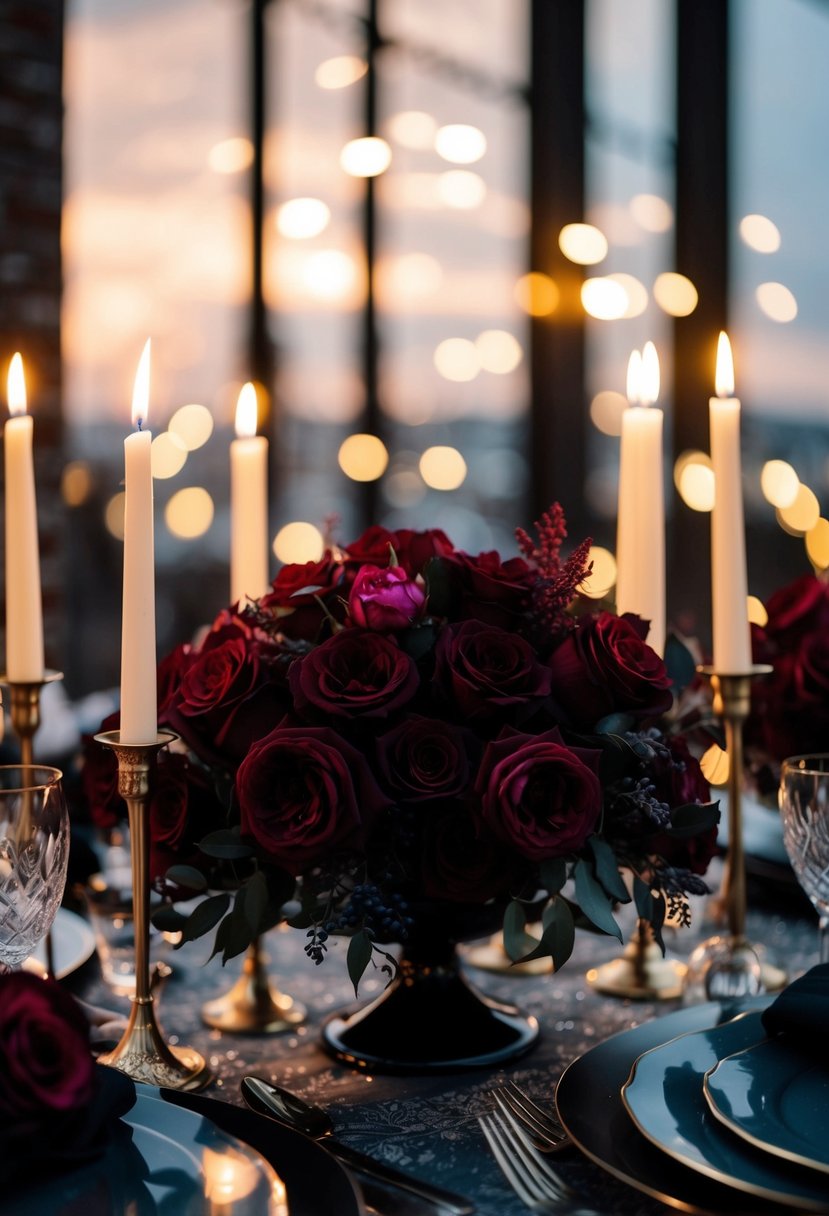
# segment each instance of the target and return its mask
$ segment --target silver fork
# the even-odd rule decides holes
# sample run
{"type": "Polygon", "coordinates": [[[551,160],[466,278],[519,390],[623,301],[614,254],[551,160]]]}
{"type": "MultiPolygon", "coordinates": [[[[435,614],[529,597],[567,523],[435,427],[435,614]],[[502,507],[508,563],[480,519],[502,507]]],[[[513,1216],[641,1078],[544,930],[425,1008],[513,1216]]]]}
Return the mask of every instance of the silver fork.
{"type": "Polygon", "coordinates": [[[576,1192],[553,1170],[548,1161],[538,1152],[521,1126],[510,1116],[503,1116],[497,1113],[479,1116],[478,1121],[489,1146],[508,1183],[531,1212],[548,1213],[552,1216],[600,1216],[597,1212],[582,1205],[576,1192]]]}
{"type": "Polygon", "coordinates": [[[499,1107],[505,1114],[514,1116],[526,1130],[535,1147],[544,1153],[553,1154],[572,1146],[572,1141],[555,1114],[545,1111],[534,1102],[512,1081],[508,1081],[504,1087],[494,1090],[492,1095],[499,1107]]]}

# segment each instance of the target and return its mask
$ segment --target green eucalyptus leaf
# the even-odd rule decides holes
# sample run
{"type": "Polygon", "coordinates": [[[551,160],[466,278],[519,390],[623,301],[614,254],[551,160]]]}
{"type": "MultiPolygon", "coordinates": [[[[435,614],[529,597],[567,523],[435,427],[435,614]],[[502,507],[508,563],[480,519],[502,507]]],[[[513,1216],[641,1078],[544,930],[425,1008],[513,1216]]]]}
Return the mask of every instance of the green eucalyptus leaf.
{"type": "Polygon", "coordinates": [[[624,713],[618,712],[606,716],[597,723],[595,729],[597,734],[608,734],[621,735],[633,728],[635,721],[632,715],[624,713]]]}
{"type": "Polygon", "coordinates": [[[432,557],[426,564],[423,571],[427,591],[429,610],[430,614],[439,617],[452,617],[454,603],[457,597],[457,577],[450,563],[440,557],[432,557]]]}
{"type": "Polygon", "coordinates": [[[567,878],[567,863],[565,858],[559,857],[546,860],[540,863],[539,874],[541,885],[551,896],[557,895],[564,885],[567,878]]]}
{"type": "Polygon", "coordinates": [[[268,888],[267,881],[263,873],[257,869],[245,885],[244,914],[251,932],[255,935],[261,932],[262,927],[261,923],[268,903],[268,888]]]}
{"type": "Polygon", "coordinates": [[[613,900],[620,903],[629,903],[631,898],[624,881],[619,871],[617,859],[610,845],[602,838],[595,835],[589,838],[588,843],[593,855],[596,877],[606,893],[613,900]]]}
{"type": "Polygon", "coordinates": [[[516,961],[535,947],[537,943],[535,939],[525,931],[526,915],[523,904],[517,900],[513,900],[506,906],[503,924],[503,935],[505,951],[512,961],[516,961]]]}
{"type": "Polygon", "coordinates": [[[400,646],[415,662],[421,659],[433,649],[437,635],[437,628],[433,621],[426,621],[421,624],[405,630],[398,635],[400,646]]]}
{"type": "Polygon", "coordinates": [[[559,971],[571,956],[575,940],[575,924],[567,900],[556,898],[546,906],[542,918],[543,932],[540,940],[533,950],[517,961],[524,962],[548,956],[552,958],[555,971],[559,971]]]}
{"type": "Polygon", "coordinates": [[[674,633],[670,633],[666,641],[664,658],[665,666],[672,682],[674,695],[679,694],[693,682],[696,674],[696,662],[690,650],[674,633]]]}
{"type": "Polygon", "coordinates": [[[602,932],[614,936],[621,942],[624,937],[612,914],[610,901],[595,875],[589,863],[583,859],[579,859],[576,864],[574,873],[575,883],[575,898],[584,915],[602,932]]]}
{"type": "Polygon", "coordinates": [[[633,884],[633,894],[638,916],[650,922],[653,915],[653,894],[650,886],[637,875],[634,875],[633,884]]]}
{"type": "Polygon", "coordinates": [[[153,926],[161,932],[180,932],[187,921],[187,916],[179,911],[172,904],[166,903],[160,906],[152,913],[151,920],[153,926]]]}
{"type": "Polygon", "coordinates": [[[713,828],[720,822],[719,801],[703,804],[691,803],[672,809],[670,826],[666,830],[666,834],[675,839],[689,839],[713,828]]]}
{"type": "Polygon", "coordinates": [[[183,865],[176,865],[169,868],[165,875],[165,881],[198,892],[206,891],[207,887],[207,881],[203,873],[194,867],[183,865]]]}
{"type": "Polygon", "coordinates": [[[367,931],[363,929],[354,934],[350,939],[347,954],[347,968],[349,977],[354,987],[356,998],[358,995],[358,985],[371,960],[372,952],[372,943],[367,931]]]}
{"type": "Polygon", "coordinates": [[[197,939],[213,928],[223,916],[230,904],[230,896],[227,892],[209,897],[198,904],[181,927],[182,937],[180,944],[197,939]]]}
{"type": "Polygon", "coordinates": [[[252,847],[241,840],[241,835],[239,829],[221,829],[207,835],[198,844],[199,849],[206,855],[221,860],[238,860],[250,858],[255,855],[252,847]]]}

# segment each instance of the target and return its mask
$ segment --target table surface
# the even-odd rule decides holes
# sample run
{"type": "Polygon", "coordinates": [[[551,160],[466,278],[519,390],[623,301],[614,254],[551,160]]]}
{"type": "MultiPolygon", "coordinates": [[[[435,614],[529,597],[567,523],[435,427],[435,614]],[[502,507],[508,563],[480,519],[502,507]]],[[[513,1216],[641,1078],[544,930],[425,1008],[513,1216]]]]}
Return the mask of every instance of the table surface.
{"type": "MultiPolygon", "coordinates": [[[[205,939],[164,955],[175,969],[160,995],[159,1019],[170,1042],[188,1043],[202,1051],[218,1076],[208,1095],[241,1104],[240,1081],[248,1073],[257,1073],[329,1108],[338,1135],[348,1144],[401,1169],[471,1197],[481,1216],[522,1216],[527,1210],[507,1185],[485,1145],[476,1119],[493,1105],[488,1091],[510,1076],[542,1105],[552,1105],[556,1082],[567,1064],[605,1037],[677,1008],[679,1002],[647,1003],[608,998],[595,993],[584,979],[587,969],[618,956],[618,942],[586,933],[578,933],[574,955],[560,974],[535,977],[500,975],[470,968],[467,974],[483,992],[518,1005],[540,1019],[542,1038],[532,1052],[505,1069],[428,1077],[363,1075],[334,1063],[319,1046],[319,1025],[331,1011],[354,1003],[346,973],[344,943],[333,944],[324,965],[316,967],[303,954],[304,933],[285,930],[272,932],[265,941],[272,980],[308,1006],[308,1023],[293,1032],[268,1037],[234,1036],[207,1029],[200,1021],[201,1004],[226,990],[240,972],[241,960],[233,960],[223,969],[217,960],[205,964],[210,948],[205,939]]],[[[749,937],[766,945],[794,976],[818,960],[815,923],[782,891],[765,888],[766,907],[749,911],[749,937]]],[[[625,1216],[651,1216],[671,1210],[618,1181],[573,1150],[555,1159],[562,1173],[598,1211],[625,1216]]],[[[102,982],[94,959],[70,984],[89,1002],[125,1011],[128,1002],[113,996],[102,982]]],[[[697,908],[695,927],[665,935],[669,953],[683,958],[711,929],[697,908]]],[[[376,979],[363,984],[360,996],[373,997],[382,986],[376,979]]]]}

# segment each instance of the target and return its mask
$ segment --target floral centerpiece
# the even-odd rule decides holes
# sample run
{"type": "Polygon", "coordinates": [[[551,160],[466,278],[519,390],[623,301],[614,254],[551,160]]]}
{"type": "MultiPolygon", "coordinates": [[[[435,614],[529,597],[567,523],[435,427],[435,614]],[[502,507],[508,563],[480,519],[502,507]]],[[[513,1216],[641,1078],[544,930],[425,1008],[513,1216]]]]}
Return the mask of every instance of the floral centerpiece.
{"type": "MultiPolygon", "coordinates": [[[[180,646],[159,667],[159,722],[179,734],[182,744],[163,759],[152,817],[154,871],[189,888],[216,886],[218,867],[236,867],[235,891],[210,894],[187,919],[168,910],[164,925],[182,929],[184,941],[216,928],[215,949],[227,960],[283,915],[307,935],[306,954],[320,965],[335,937],[348,937],[347,967],[355,986],[372,963],[394,975],[388,943],[402,943],[407,956],[434,960],[437,938],[450,942],[489,931],[493,914],[504,918],[505,945],[512,957],[550,955],[558,969],[571,953],[577,924],[621,937],[612,908],[632,898],[619,870],[629,871],[638,912],[659,931],[665,912],[683,906],[688,892],[700,892],[719,814],[683,737],[657,728],[672,705],[671,680],[663,660],[644,642],[648,624],[636,617],[573,611],[589,567],[587,541],[564,559],[565,519],[556,505],[537,524],[538,540],[518,530],[519,557],[462,553],[442,532],[370,529],[348,546],[330,545],[320,561],[282,567],[269,593],[257,603],[223,611],[198,645],[180,646]],[[544,929],[539,943],[524,932],[529,908],[540,914],[544,929]]],[[[89,770],[88,787],[100,813],[112,812],[111,757],[101,753],[89,770]]]]}

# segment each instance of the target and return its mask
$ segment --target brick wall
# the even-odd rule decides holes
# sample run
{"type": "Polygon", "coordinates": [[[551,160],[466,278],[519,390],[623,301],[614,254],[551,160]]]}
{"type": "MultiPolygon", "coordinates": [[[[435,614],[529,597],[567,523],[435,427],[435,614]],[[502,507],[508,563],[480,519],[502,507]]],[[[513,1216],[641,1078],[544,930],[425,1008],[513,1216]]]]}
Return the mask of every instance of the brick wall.
{"type": "MultiPolygon", "coordinates": [[[[62,462],[60,328],[61,262],[60,258],[63,0],[0,0],[0,403],[0,420],[7,417],[5,396],[8,361],[16,349],[22,351],[26,372],[30,411],[34,418],[35,451],[42,571],[47,665],[60,667],[63,638],[61,620],[61,509],[59,487],[62,462]]],[[[5,613],[2,608],[0,631],[4,639],[5,613]]],[[[5,642],[0,640],[0,655],[5,656],[5,642]]]]}

